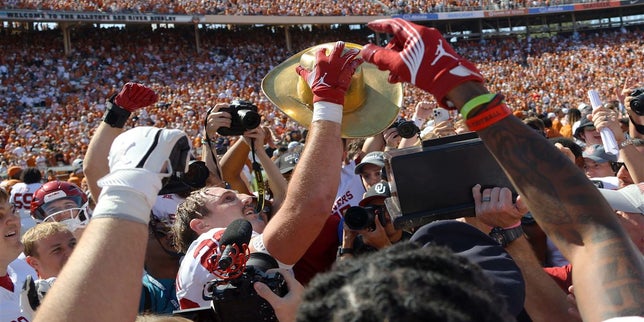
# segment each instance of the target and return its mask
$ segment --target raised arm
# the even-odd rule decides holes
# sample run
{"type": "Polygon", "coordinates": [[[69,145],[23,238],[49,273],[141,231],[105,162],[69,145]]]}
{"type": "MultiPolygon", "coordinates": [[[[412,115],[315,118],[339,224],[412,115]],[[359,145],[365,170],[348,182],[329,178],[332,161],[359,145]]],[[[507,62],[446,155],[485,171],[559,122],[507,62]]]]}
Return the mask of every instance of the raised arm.
{"type": "Polygon", "coordinates": [[[369,27],[378,32],[390,33],[395,35],[385,49],[369,43],[363,50],[364,59],[390,71],[390,82],[403,81],[409,82],[433,94],[441,105],[447,108],[457,108],[466,120],[469,128],[477,132],[487,147],[500,164],[524,200],[541,227],[573,265],[573,275],[580,312],[585,321],[600,321],[613,317],[643,314],[641,300],[644,296],[644,262],[641,256],[618,222],[613,211],[596,188],[581,171],[542,136],[525,126],[502,101],[502,97],[489,94],[483,83],[483,78],[474,65],[459,56],[436,29],[419,26],[401,19],[383,19],[369,23],[369,27]]]}
{"type": "Polygon", "coordinates": [[[340,178],[340,165],[342,158],[342,144],[340,136],[344,96],[349,86],[353,74],[361,63],[362,59],[355,59],[358,50],[344,51],[345,44],[338,41],[328,57],[326,49],[320,49],[316,54],[316,62],[311,71],[298,65],[297,72],[307,83],[313,92],[313,114],[306,145],[288,186],[287,195],[282,206],[268,224],[263,234],[263,244],[275,258],[286,264],[293,264],[299,260],[320,232],[329,216],[340,178]]]}
{"type": "Polygon", "coordinates": [[[266,174],[271,191],[273,195],[273,201],[272,205],[276,210],[280,208],[286,196],[288,182],[281,173],[279,168],[266,152],[264,145],[265,142],[267,129],[263,127],[259,127],[245,132],[243,141],[249,146],[254,143],[255,147],[255,153],[256,161],[260,163],[266,174]]]}
{"type": "Polygon", "coordinates": [[[54,285],[37,312],[35,321],[132,321],[136,318],[141,292],[141,279],[148,234],[147,225],[151,208],[162,185],[162,178],[169,176],[167,164],[171,164],[173,169],[187,169],[190,147],[189,139],[182,131],[143,127],[138,127],[122,134],[115,139],[110,152],[109,173],[98,182],[102,190],[91,220],[85,232],[90,238],[81,238],[54,285]],[[170,153],[176,148],[181,153],[181,157],[169,159],[170,153]],[[108,300],[110,309],[106,309],[108,300]]]}
{"type": "Polygon", "coordinates": [[[154,91],[144,85],[136,83],[126,83],[118,94],[109,99],[103,120],[99,125],[91,139],[83,163],[83,171],[86,177],[92,198],[95,202],[97,201],[101,190],[97,183],[100,178],[109,173],[108,156],[111,145],[115,138],[122,133],[126,122],[133,111],[151,104],[157,101],[158,97],[154,91]]]}

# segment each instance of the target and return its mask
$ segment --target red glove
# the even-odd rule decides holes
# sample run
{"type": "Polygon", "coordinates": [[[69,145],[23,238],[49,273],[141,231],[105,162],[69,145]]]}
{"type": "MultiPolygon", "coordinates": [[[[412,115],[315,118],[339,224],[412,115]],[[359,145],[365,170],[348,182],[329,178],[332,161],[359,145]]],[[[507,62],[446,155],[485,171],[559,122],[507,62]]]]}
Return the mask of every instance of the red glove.
{"type": "Polygon", "coordinates": [[[312,91],[314,96],[313,103],[320,101],[330,102],[335,104],[344,105],[344,97],[349,87],[351,80],[353,74],[359,65],[363,63],[364,59],[353,59],[359,54],[358,50],[352,49],[343,54],[345,43],[339,40],[332,51],[330,56],[327,56],[325,48],[320,49],[316,54],[316,63],[311,72],[301,66],[297,66],[296,72],[306,80],[312,91]]]}
{"type": "Polygon", "coordinates": [[[150,88],[138,83],[128,82],[116,96],[114,97],[113,102],[120,107],[130,112],[132,112],[138,109],[155,103],[158,99],[157,94],[150,88]]]}
{"type": "Polygon", "coordinates": [[[449,91],[458,85],[467,81],[485,82],[474,64],[460,57],[442,36],[437,29],[420,26],[399,18],[393,19],[381,19],[368,23],[369,28],[377,32],[393,34],[393,38],[385,48],[370,44],[366,45],[362,51],[362,56],[366,61],[377,65],[380,70],[390,70],[389,83],[404,82],[409,82],[424,90],[433,94],[441,106],[452,109],[456,107],[448,105],[445,97],[449,91]]]}

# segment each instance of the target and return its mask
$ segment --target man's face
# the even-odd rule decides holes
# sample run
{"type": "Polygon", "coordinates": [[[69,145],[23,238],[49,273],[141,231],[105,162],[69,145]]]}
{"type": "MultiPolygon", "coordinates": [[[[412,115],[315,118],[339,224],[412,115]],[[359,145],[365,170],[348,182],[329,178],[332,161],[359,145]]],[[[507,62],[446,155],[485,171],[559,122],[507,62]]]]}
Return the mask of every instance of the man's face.
{"type": "Polygon", "coordinates": [[[46,216],[49,216],[55,213],[65,210],[73,208],[79,208],[79,205],[74,201],[70,199],[64,198],[63,199],[59,199],[48,203],[43,206],[43,209],[46,214],[46,216]]]}
{"type": "Polygon", "coordinates": [[[20,231],[21,227],[20,218],[14,207],[12,207],[8,201],[0,204],[0,263],[4,267],[17,258],[19,254],[23,251],[23,245],[20,239],[20,231]]]}
{"type": "Polygon", "coordinates": [[[616,211],[617,216],[620,223],[639,250],[644,255],[644,214],[636,213],[631,213],[619,211],[616,211]]]}
{"type": "Polygon", "coordinates": [[[581,135],[584,139],[585,142],[588,146],[596,144],[602,145],[603,144],[600,133],[596,130],[594,126],[588,126],[583,129],[583,131],[581,135]]]}
{"type": "Polygon", "coordinates": [[[27,261],[38,272],[40,278],[45,279],[52,277],[57,277],[71,254],[76,245],[77,241],[71,231],[65,231],[63,232],[58,232],[48,237],[39,240],[36,244],[36,256],[29,256],[27,261]]]}
{"type": "Polygon", "coordinates": [[[204,190],[204,193],[209,197],[206,206],[209,210],[209,214],[200,219],[205,226],[203,231],[196,232],[200,234],[213,228],[224,228],[226,227],[235,220],[241,218],[247,218],[243,211],[250,212],[254,211],[245,207],[238,195],[235,191],[217,187],[213,187],[204,190]]]}
{"type": "Polygon", "coordinates": [[[611,167],[609,162],[598,163],[588,158],[584,158],[584,168],[586,175],[590,178],[598,178],[603,177],[616,176],[615,175],[611,167]]]}
{"type": "Polygon", "coordinates": [[[376,165],[372,164],[365,164],[362,168],[360,174],[364,182],[367,190],[373,185],[381,181],[381,172],[382,168],[376,165]]]}

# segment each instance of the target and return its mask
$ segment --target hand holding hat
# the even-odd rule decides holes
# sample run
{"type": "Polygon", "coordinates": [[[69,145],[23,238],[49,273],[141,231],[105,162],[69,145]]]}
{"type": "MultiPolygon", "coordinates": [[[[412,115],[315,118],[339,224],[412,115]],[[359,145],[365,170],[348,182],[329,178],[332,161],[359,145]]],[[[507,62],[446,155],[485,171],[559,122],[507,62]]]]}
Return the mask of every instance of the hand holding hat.
{"type": "Polygon", "coordinates": [[[337,41],[329,57],[326,54],[326,48],[319,49],[316,53],[316,62],[312,70],[310,71],[301,66],[297,66],[296,70],[299,75],[304,78],[314,94],[313,103],[321,101],[328,102],[340,105],[344,105],[344,98],[350,84],[352,76],[357,68],[364,60],[354,58],[359,54],[358,50],[352,49],[344,53],[345,43],[341,41],[337,41]]]}
{"type": "Polygon", "coordinates": [[[393,19],[383,19],[372,21],[368,25],[373,31],[393,34],[393,38],[384,48],[371,44],[366,45],[362,51],[362,56],[366,61],[377,65],[380,70],[390,70],[389,83],[408,82],[434,95],[441,106],[448,108],[455,108],[447,104],[446,95],[450,90],[467,81],[484,82],[484,78],[480,74],[475,65],[459,56],[443,37],[438,30],[417,25],[399,18],[393,19]]]}

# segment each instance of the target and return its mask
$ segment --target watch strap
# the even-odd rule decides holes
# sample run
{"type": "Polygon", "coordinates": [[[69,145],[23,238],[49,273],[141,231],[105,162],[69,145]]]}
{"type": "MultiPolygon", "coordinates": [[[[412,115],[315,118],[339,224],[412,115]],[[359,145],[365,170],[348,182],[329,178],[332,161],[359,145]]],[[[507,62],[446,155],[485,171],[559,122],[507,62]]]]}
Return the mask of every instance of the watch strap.
{"type": "Polygon", "coordinates": [[[489,235],[503,247],[505,247],[511,242],[521,237],[524,233],[521,225],[513,228],[505,229],[501,227],[494,227],[489,235]]]}

